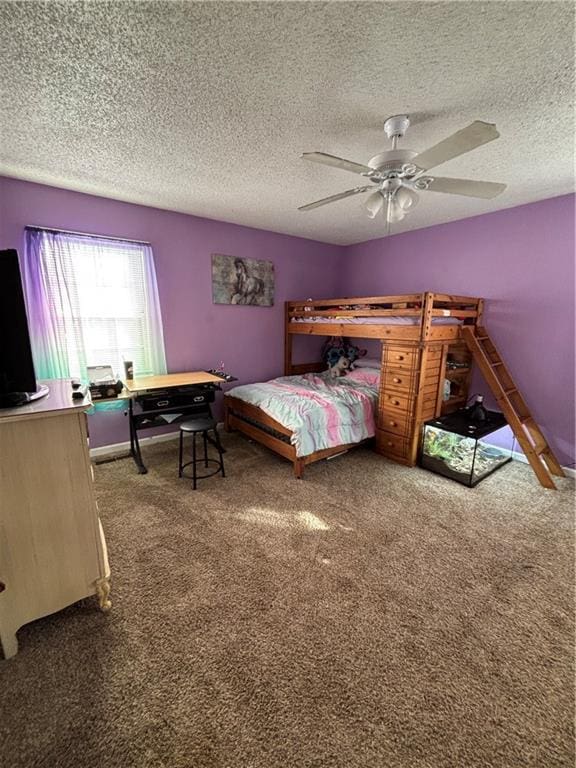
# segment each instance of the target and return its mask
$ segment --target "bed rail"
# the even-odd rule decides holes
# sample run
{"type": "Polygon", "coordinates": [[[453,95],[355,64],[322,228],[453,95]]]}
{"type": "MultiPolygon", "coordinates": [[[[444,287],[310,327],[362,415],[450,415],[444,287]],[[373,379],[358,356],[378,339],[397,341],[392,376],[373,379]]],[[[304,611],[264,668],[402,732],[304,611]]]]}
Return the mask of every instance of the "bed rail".
{"type": "Polygon", "coordinates": [[[374,297],[351,297],[336,299],[311,299],[286,302],[287,311],[294,317],[300,317],[306,314],[312,314],[341,315],[345,312],[350,312],[352,316],[369,316],[370,310],[377,311],[388,311],[405,308],[412,314],[418,314],[425,294],[410,294],[408,295],[397,295],[374,297]]]}
{"type": "Polygon", "coordinates": [[[427,293],[394,295],[374,297],[351,297],[336,299],[310,299],[286,302],[286,314],[288,319],[305,319],[310,316],[323,317],[361,317],[412,316],[422,315],[428,307],[434,316],[477,317],[483,299],[449,294],[426,292],[427,293]]]}
{"type": "Polygon", "coordinates": [[[480,324],[483,310],[483,299],[446,293],[423,292],[419,293],[364,297],[348,297],[332,299],[310,299],[285,302],[285,374],[295,373],[295,368],[292,364],[292,340],[294,335],[343,336],[354,338],[367,338],[410,343],[447,340],[458,337],[458,327],[433,324],[435,318],[455,318],[471,325],[480,324]],[[385,324],[385,317],[413,317],[418,321],[411,325],[385,324]],[[355,318],[372,318],[371,324],[352,324],[344,319],[355,318]],[[380,316],[383,320],[382,324],[373,321],[380,316]],[[336,322],[342,317],[343,323],[336,322]],[[326,318],[325,323],[318,318],[326,318]]]}

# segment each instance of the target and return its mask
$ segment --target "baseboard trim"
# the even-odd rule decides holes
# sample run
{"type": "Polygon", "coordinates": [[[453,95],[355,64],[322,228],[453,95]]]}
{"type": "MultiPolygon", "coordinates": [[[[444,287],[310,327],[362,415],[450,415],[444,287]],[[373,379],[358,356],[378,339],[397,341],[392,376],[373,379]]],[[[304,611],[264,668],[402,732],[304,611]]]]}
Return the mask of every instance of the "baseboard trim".
{"type": "MultiPolygon", "coordinates": [[[[90,456],[92,459],[103,458],[108,458],[124,454],[129,454],[130,450],[130,441],[93,448],[90,449],[90,456]]],[[[139,437],[139,442],[142,447],[150,444],[170,441],[178,439],[179,432],[173,432],[145,437],[139,437]]]]}
{"type": "MultiPolygon", "coordinates": [[[[529,463],[525,455],[521,452],[513,451],[512,456],[513,460],[519,461],[526,464],[530,464],[529,463]]],[[[567,477],[576,478],[576,469],[564,466],[562,468],[564,472],[567,477]]]]}
{"type": "MultiPolygon", "coordinates": [[[[130,441],[93,448],[89,450],[91,459],[112,458],[130,454],[130,441]]],[[[177,431],[144,437],[139,437],[139,443],[141,447],[155,443],[167,442],[179,439],[179,430],[177,431]]],[[[220,421],[217,426],[220,430],[224,424],[220,421]]]]}
{"type": "MultiPolygon", "coordinates": [[[[129,454],[130,448],[129,441],[90,449],[90,455],[91,459],[116,457],[123,454],[129,454]]],[[[179,431],[139,438],[139,442],[141,446],[154,443],[166,442],[178,439],[179,435],[179,431]]],[[[512,459],[527,464],[529,463],[524,454],[513,450],[512,459]]],[[[567,477],[576,478],[576,469],[568,467],[562,467],[567,477]]],[[[218,422],[218,428],[222,429],[223,423],[218,422]]]]}

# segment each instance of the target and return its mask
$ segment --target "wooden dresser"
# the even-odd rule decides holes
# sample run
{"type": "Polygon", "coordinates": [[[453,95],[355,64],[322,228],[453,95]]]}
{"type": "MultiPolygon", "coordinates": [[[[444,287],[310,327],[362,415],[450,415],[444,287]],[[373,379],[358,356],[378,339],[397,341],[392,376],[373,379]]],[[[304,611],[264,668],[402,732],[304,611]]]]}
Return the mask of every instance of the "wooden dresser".
{"type": "Polygon", "coordinates": [[[377,420],[376,451],[397,462],[413,466],[417,459],[423,422],[465,405],[468,392],[470,373],[470,356],[461,341],[431,342],[416,342],[382,343],[382,367],[377,420]],[[445,378],[456,380],[453,384],[455,394],[446,402],[443,398],[445,378]],[[447,366],[447,360],[456,360],[465,366],[453,373],[447,366]]]}
{"type": "Polygon", "coordinates": [[[89,595],[97,595],[101,610],[109,609],[109,569],[105,542],[93,488],[93,475],[89,454],[85,411],[90,405],[89,400],[73,400],[70,380],[47,381],[50,391],[46,397],[18,408],[0,410],[0,643],[6,659],[17,653],[16,631],[24,624],[57,611],[89,595]]]}

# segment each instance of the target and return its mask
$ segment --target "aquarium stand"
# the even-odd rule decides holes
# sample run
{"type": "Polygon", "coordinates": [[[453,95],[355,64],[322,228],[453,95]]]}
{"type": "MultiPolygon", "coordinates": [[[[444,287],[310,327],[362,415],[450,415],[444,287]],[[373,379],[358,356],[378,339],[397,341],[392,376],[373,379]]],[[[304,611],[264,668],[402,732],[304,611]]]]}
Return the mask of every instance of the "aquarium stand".
{"type": "Polygon", "coordinates": [[[462,409],[448,415],[425,422],[424,427],[420,465],[424,468],[472,487],[513,458],[514,437],[503,414],[495,411],[487,411],[487,419],[481,423],[470,421],[470,409],[462,409]]]}

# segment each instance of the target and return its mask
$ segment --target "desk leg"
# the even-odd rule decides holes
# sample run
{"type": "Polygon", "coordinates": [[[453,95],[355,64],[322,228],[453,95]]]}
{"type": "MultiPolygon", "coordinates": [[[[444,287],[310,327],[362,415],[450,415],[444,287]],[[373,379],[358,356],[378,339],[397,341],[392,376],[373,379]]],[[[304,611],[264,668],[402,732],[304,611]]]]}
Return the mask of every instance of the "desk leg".
{"type": "Polygon", "coordinates": [[[135,422],[133,412],[133,402],[130,398],[129,407],[129,416],[130,438],[130,452],[138,469],[139,474],[146,474],[148,470],[147,469],[143,462],[140,449],[137,432],[137,428],[135,422]]]}

